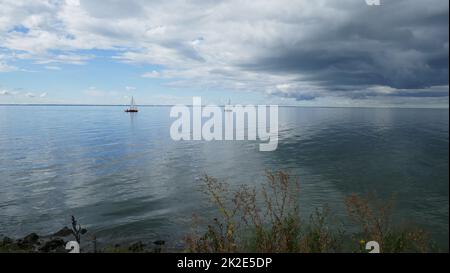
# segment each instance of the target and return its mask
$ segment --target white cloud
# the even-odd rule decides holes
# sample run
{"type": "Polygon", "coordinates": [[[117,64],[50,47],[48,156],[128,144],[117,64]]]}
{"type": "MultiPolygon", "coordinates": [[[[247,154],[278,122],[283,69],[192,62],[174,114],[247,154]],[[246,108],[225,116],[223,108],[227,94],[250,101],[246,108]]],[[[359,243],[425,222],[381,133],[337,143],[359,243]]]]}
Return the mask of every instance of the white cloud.
{"type": "MultiPolygon", "coordinates": [[[[47,64],[58,63],[65,64],[82,65],[86,64],[87,61],[95,57],[90,55],[89,56],[85,56],[73,54],[59,54],[61,55],[49,56],[44,56],[34,58],[36,59],[35,63],[38,64],[43,64],[43,65],[47,64]]],[[[57,66],[49,66],[51,67],[55,67],[57,66]]]]}
{"type": "Polygon", "coordinates": [[[11,72],[19,70],[17,68],[17,67],[6,64],[8,63],[3,62],[2,63],[0,59],[0,73],[3,72],[11,72]]]}
{"type": "Polygon", "coordinates": [[[0,95],[5,95],[3,96],[11,95],[11,93],[9,91],[5,90],[1,90],[0,93],[0,95]]]}
{"type": "MultiPolygon", "coordinates": [[[[310,71],[324,60],[336,58],[336,63],[343,63],[348,60],[353,61],[352,56],[359,52],[363,57],[366,52],[376,54],[365,56],[377,64],[377,69],[390,68],[390,64],[397,64],[386,74],[409,78],[416,67],[422,67],[424,71],[433,74],[423,61],[426,56],[416,50],[403,50],[392,37],[404,37],[408,39],[419,39],[418,48],[440,48],[439,44],[430,45],[425,41],[433,41],[431,33],[439,33],[440,29],[424,27],[411,28],[409,18],[432,17],[446,9],[448,14],[448,4],[435,1],[431,4],[418,1],[396,1],[390,9],[378,9],[367,7],[364,0],[318,1],[297,0],[223,1],[192,1],[178,0],[157,2],[141,0],[120,1],[116,0],[78,0],[52,1],[0,0],[0,47],[7,49],[12,58],[30,60],[49,69],[59,69],[58,64],[84,65],[96,57],[84,50],[111,50],[115,53],[113,58],[119,62],[158,65],[162,69],[147,72],[140,76],[151,79],[160,78],[167,80],[169,86],[242,91],[257,91],[288,98],[309,98],[329,95],[323,79],[311,79],[310,71]],[[406,22],[402,28],[392,33],[368,22],[371,17],[394,24],[406,22]],[[283,58],[285,53],[295,55],[303,50],[307,51],[298,58],[283,58]],[[326,55],[312,56],[316,46],[326,55]],[[394,51],[384,50],[389,43],[397,46],[394,51]],[[337,51],[340,47],[344,51],[342,60],[338,58],[337,51]],[[361,37],[364,33],[373,30],[374,36],[361,37]],[[361,47],[356,49],[349,46],[357,41],[361,47]],[[283,65],[278,69],[276,60],[284,60],[283,65]],[[344,39],[336,39],[338,35],[349,36],[344,39]]],[[[378,83],[361,87],[366,92],[388,95],[398,92],[396,88],[378,83]]],[[[0,58],[0,72],[17,70],[0,58]]],[[[320,68],[320,72],[326,75],[333,73],[339,65],[320,68]]],[[[94,95],[99,90],[89,90],[89,94],[94,95]]],[[[445,45],[448,53],[448,35],[445,45]]]]}
{"type": "Polygon", "coordinates": [[[88,96],[88,97],[107,98],[111,98],[120,96],[120,93],[116,91],[107,91],[98,89],[95,87],[89,87],[88,89],[84,91],[84,94],[88,96]]]}
{"type": "Polygon", "coordinates": [[[61,70],[61,67],[57,66],[45,66],[46,69],[51,70],[61,70]]]}
{"type": "Polygon", "coordinates": [[[152,72],[147,72],[142,75],[142,77],[147,78],[160,78],[162,75],[163,74],[157,71],[150,71],[152,72]]]}
{"type": "Polygon", "coordinates": [[[42,93],[38,96],[41,98],[43,98],[47,97],[48,93],[46,92],[42,93]]]}
{"type": "Polygon", "coordinates": [[[33,98],[37,96],[33,93],[29,92],[24,95],[29,98],[33,98]]]}
{"type": "Polygon", "coordinates": [[[112,0],[104,1],[87,0],[75,1],[22,1],[3,1],[0,17],[4,21],[1,28],[4,32],[0,44],[6,48],[26,52],[40,64],[55,62],[81,64],[93,57],[51,55],[50,50],[69,51],[84,49],[113,49],[118,48],[127,49],[116,57],[126,62],[134,62],[160,64],[170,68],[187,69],[193,66],[226,66],[234,67],[233,63],[253,58],[267,50],[272,50],[273,43],[291,42],[291,38],[284,34],[297,27],[289,22],[303,14],[307,15],[313,8],[304,8],[315,4],[305,5],[306,1],[273,1],[267,0],[256,3],[243,3],[237,0],[217,3],[201,1],[188,2],[179,0],[155,4],[151,4],[143,0],[121,1],[112,0]],[[27,33],[8,31],[21,24],[28,29],[27,33]]]}

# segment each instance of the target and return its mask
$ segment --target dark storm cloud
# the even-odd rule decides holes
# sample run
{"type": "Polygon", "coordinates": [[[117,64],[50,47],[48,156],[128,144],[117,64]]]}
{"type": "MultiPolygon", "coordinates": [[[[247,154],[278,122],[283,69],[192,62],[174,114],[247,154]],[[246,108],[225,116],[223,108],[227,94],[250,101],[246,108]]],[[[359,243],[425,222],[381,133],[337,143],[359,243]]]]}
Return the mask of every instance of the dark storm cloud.
{"type": "MultiPolygon", "coordinates": [[[[336,92],[362,90],[371,86],[385,86],[401,90],[390,96],[423,97],[448,96],[448,90],[436,91],[408,92],[408,89],[424,89],[436,86],[448,86],[449,61],[448,46],[448,1],[440,0],[432,1],[386,0],[381,7],[371,7],[358,4],[349,4],[336,10],[347,13],[345,19],[335,20],[332,14],[314,27],[314,31],[304,34],[305,38],[293,43],[282,44],[272,51],[249,62],[241,63],[242,68],[258,71],[270,71],[270,73],[299,73],[302,81],[307,80],[331,91],[336,90],[336,92]]],[[[309,24],[300,20],[296,24],[301,28],[302,24],[309,24]]],[[[303,92],[298,92],[298,99],[303,99],[303,92]]],[[[288,96],[296,96],[291,91],[288,96]]],[[[364,93],[359,96],[367,97],[364,93]]]]}
{"type": "Polygon", "coordinates": [[[382,0],[383,6],[368,6],[365,0],[264,0],[252,1],[230,0],[175,0],[167,1],[145,0],[73,0],[41,1],[9,0],[4,2],[0,11],[0,47],[8,50],[0,55],[0,73],[21,70],[10,64],[16,59],[27,60],[44,65],[52,62],[85,65],[101,50],[112,52],[111,59],[125,63],[150,64],[149,71],[143,72],[142,77],[164,81],[167,86],[197,90],[249,91],[272,95],[276,101],[281,97],[316,103],[347,104],[357,103],[353,99],[365,99],[360,103],[411,102],[415,104],[448,104],[449,28],[449,2],[445,0],[382,0]]]}

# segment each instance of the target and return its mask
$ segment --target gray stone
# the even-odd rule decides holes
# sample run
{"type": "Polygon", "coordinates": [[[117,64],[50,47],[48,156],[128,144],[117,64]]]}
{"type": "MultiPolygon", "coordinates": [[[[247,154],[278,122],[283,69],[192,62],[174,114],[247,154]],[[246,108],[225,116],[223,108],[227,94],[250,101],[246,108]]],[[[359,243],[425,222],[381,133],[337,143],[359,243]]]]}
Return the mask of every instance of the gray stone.
{"type": "Polygon", "coordinates": [[[40,249],[39,247],[39,251],[44,252],[64,252],[65,250],[65,243],[63,239],[57,238],[58,239],[53,239],[49,241],[47,241],[40,249]]]}
{"type": "Polygon", "coordinates": [[[67,226],[65,227],[52,235],[52,236],[57,237],[66,237],[72,235],[73,235],[73,233],[71,229],[70,230],[67,226]]]}

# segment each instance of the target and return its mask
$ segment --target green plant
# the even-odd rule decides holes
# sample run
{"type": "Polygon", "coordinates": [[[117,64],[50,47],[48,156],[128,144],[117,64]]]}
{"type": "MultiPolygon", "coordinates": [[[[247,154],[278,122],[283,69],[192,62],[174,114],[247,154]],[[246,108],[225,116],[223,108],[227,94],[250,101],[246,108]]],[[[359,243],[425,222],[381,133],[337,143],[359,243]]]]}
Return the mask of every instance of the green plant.
{"type": "Polygon", "coordinates": [[[353,194],[346,198],[345,202],[350,220],[359,227],[360,232],[352,236],[354,239],[358,240],[361,246],[360,251],[364,251],[364,244],[368,241],[377,241],[380,245],[381,251],[385,253],[414,252],[427,252],[430,248],[430,240],[427,234],[422,230],[412,225],[407,227],[397,226],[393,226],[392,221],[392,211],[394,203],[393,198],[386,202],[382,202],[376,198],[374,194],[370,194],[364,197],[353,194]]]}
{"type": "MultiPolygon", "coordinates": [[[[378,200],[374,195],[363,197],[352,195],[345,199],[345,203],[350,221],[359,229],[356,233],[348,234],[343,229],[331,216],[331,210],[327,207],[318,209],[309,217],[309,221],[303,221],[300,216],[299,182],[284,171],[266,172],[266,182],[259,191],[255,188],[244,185],[233,192],[228,184],[217,179],[206,175],[202,179],[203,189],[214,205],[218,208],[219,214],[206,228],[200,228],[186,237],[186,251],[199,253],[206,252],[220,253],[227,252],[250,252],[267,253],[292,252],[315,253],[344,252],[367,252],[365,246],[368,241],[376,241],[380,244],[382,252],[425,252],[430,250],[430,241],[426,233],[419,229],[410,226],[406,228],[392,225],[391,220],[393,203],[393,198],[387,202],[378,200]]],[[[198,218],[194,218],[198,224],[198,218]]]]}

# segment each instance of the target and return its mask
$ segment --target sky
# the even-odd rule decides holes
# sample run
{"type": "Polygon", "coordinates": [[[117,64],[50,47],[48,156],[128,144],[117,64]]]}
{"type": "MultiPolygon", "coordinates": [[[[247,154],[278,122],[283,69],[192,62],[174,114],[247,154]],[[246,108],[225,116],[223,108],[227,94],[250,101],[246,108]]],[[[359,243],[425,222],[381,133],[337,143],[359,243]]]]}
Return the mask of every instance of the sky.
{"type": "Polygon", "coordinates": [[[166,1],[144,0],[0,0],[0,104],[22,103],[91,104],[127,104],[133,95],[138,104],[192,104],[192,96],[201,96],[203,103],[222,104],[231,99],[232,103],[351,107],[430,107],[449,108],[449,2],[445,0],[382,0],[381,6],[368,6],[365,0],[257,0],[253,1],[231,0],[176,0],[166,1]]]}

